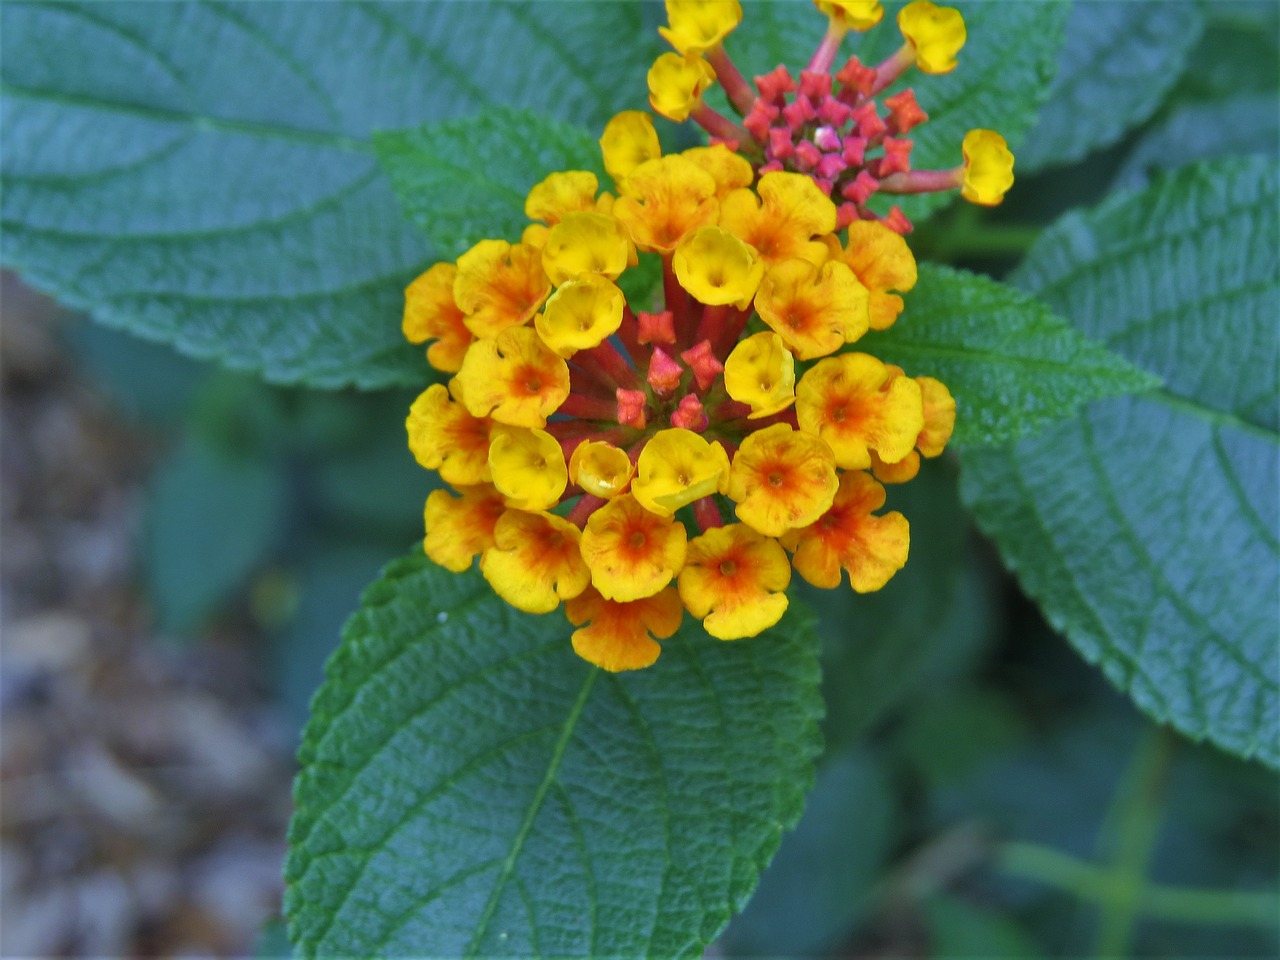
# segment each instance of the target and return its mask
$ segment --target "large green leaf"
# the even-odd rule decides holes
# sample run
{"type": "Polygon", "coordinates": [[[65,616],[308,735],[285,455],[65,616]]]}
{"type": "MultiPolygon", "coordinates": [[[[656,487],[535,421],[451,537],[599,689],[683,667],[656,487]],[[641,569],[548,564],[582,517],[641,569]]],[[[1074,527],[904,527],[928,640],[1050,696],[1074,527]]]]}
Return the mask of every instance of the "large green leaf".
{"type": "Polygon", "coordinates": [[[1202,7],[1188,0],[1107,0],[1075,3],[1066,24],[1066,41],[1060,56],[1059,69],[1038,122],[1017,155],[1018,170],[1026,172],[1074,162],[1093,150],[1113,144],[1129,129],[1148,119],[1177,81],[1204,27],[1202,7]]]}
{"type": "Polygon", "coordinates": [[[996,444],[1031,432],[1048,422],[1068,416],[1089,400],[1150,389],[1159,381],[1084,336],[1033,296],[978,275],[930,264],[920,264],[918,285],[905,297],[906,309],[890,330],[868,334],[856,346],[900,366],[912,375],[930,375],[946,383],[958,402],[954,439],[959,444],[996,444]]]}
{"type": "MultiPolygon", "coordinates": [[[[962,163],[961,140],[971,128],[988,128],[998,130],[1015,149],[1035,122],[1037,109],[1049,91],[1068,10],[1067,3],[957,3],[965,17],[968,39],[958,58],[959,66],[946,76],[929,76],[912,69],[894,88],[912,86],[930,121],[912,131],[912,166],[918,169],[947,169],[962,163]]],[[[809,5],[785,0],[747,4],[742,25],[726,40],[725,47],[746,76],[760,75],[783,63],[795,74],[806,65],[826,30],[826,19],[809,5]]],[[[886,4],[883,22],[864,35],[850,34],[843,54],[855,53],[870,66],[891,55],[903,42],[895,20],[900,4],[886,4]]],[[[953,192],[894,198],[917,223],[957,195],[953,192]]]]}
{"type": "Polygon", "coordinates": [[[1071,213],[1045,234],[1015,278],[1086,330],[1165,380],[1165,390],[1140,397],[1108,400],[1009,449],[967,452],[962,483],[964,495],[1027,591],[1078,649],[1152,717],[1246,757],[1280,764],[1280,663],[1276,655],[1280,582],[1278,398],[1276,318],[1280,316],[1280,220],[1275,162],[1254,157],[1187,168],[1140,194],[1121,194],[1090,213],[1071,213]]]}
{"type": "Polygon", "coordinates": [[[37,285],[108,324],[283,382],[371,387],[422,380],[421,352],[403,345],[398,324],[404,285],[431,260],[431,248],[401,213],[368,141],[370,132],[481,112],[495,104],[537,107],[595,129],[616,109],[644,103],[644,75],[659,45],[637,5],[608,3],[467,4],[4,4],[0,26],[4,118],[3,259],[37,285]]]}
{"type": "Polygon", "coordinates": [[[391,956],[698,956],[750,894],[786,828],[798,819],[819,747],[817,641],[808,615],[796,611],[757,639],[722,644],[689,625],[665,643],[657,666],[633,674],[609,675],[575,657],[562,614],[536,617],[518,613],[497,598],[479,574],[451,575],[418,556],[394,562],[366,594],[328,668],[304,737],[287,874],[290,933],[304,955],[391,956]]]}
{"type": "Polygon", "coordinates": [[[589,170],[597,174],[602,188],[608,187],[596,134],[578,125],[556,121],[529,111],[495,110],[483,115],[375,135],[374,144],[408,215],[423,230],[443,256],[457,256],[479,240],[494,237],[516,241],[529,220],[524,214],[524,200],[529,189],[552,171],[589,170]]]}

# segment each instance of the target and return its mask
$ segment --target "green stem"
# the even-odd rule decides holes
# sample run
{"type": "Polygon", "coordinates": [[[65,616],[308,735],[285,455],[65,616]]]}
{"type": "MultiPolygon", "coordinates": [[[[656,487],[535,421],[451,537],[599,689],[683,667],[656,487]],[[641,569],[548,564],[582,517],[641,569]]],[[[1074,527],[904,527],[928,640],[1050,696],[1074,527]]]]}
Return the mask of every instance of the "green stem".
{"type": "MultiPolygon", "coordinates": [[[[1280,926],[1280,890],[1262,891],[1242,891],[1197,887],[1184,887],[1150,884],[1144,888],[1139,898],[1139,913],[1146,917],[1169,921],[1199,924],[1239,924],[1269,927],[1280,926]]],[[[1046,884],[1087,902],[1105,903],[1114,897],[1116,879],[1113,873],[1094,864],[1042,845],[1022,842],[1010,842],[1002,845],[997,854],[997,863],[1004,872],[1046,884]]]]}

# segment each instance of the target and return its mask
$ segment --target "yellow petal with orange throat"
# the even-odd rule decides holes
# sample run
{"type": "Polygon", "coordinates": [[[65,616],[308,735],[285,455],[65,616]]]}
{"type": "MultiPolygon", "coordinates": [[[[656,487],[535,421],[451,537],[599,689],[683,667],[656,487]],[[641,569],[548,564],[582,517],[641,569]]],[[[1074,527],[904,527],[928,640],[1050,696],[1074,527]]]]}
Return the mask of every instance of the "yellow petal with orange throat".
{"type": "Polygon", "coordinates": [[[413,402],[406,420],[409,447],[419,464],[425,468],[438,471],[445,481],[454,486],[471,485],[489,481],[488,453],[491,424],[487,418],[472,416],[462,403],[452,401],[445,385],[433,384],[413,402]]]}
{"type": "Polygon", "coordinates": [[[614,498],[591,514],[582,535],[581,553],[591,571],[591,583],[607,599],[628,601],[655,594],[673,580],[684,564],[687,538],[683,524],[646,511],[631,494],[614,498]]]}
{"type": "Polygon", "coordinates": [[[731,191],[721,202],[720,226],[752,246],[768,264],[799,257],[819,266],[828,259],[828,247],[815,237],[831,234],[836,228],[836,207],[808,175],[786,172],[770,172],[761,177],[755,192],[746,189],[731,191]]]}
{"type": "Polygon", "coordinates": [[[678,587],[681,598],[689,612],[703,620],[703,626],[710,635],[725,640],[754,636],[777,623],[788,606],[786,590],[791,578],[791,565],[781,545],[774,539],[763,536],[747,525],[739,523],[712,529],[689,542],[686,563],[679,577],[678,587]]]}
{"type": "Polygon", "coordinates": [[[844,469],[865,469],[871,466],[870,451],[874,450],[885,462],[898,462],[911,451],[924,424],[921,390],[914,380],[900,375],[876,358],[863,353],[848,353],[818,361],[802,378],[797,388],[796,414],[800,428],[825,440],[834,452],[837,465],[844,469]]]}
{"type": "Polygon", "coordinates": [[[447,372],[455,372],[459,369],[466,350],[475,338],[464,322],[464,314],[454,300],[453,287],[457,273],[457,265],[450,263],[437,263],[409,285],[405,292],[405,309],[402,327],[405,338],[414,344],[433,340],[426,353],[428,362],[437,369],[447,372]]]}
{"type": "Polygon", "coordinates": [[[700,227],[714,224],[719,211],[716,195],[716,182],[714,176],[691,160],[679,155],[650,160],[632,169],[627,181],[628,189],[614,204],[614,214],[626,227],[639,250],[669,254],[688,235],[700,227]]]}
{"type": "Polygon", "coordinates": [[[556,225],[567,213],[591,211],[595,210],[598,181],[595,174],[588,171],[566,171],[551,173],[531,189],[526,197],[525,214],[529,219],[542,221],[549,226],[556,225]]]}
{"type": "Polygon", "coordinates": [[[508,510],[495,525],[494,545],[484,552],[480,565],[482,574],[500,596],[517,609],[530,613],[545,613],[555,609],[559,602],[578,596],[590,583],[591,575],[579,551],[580,531],[570,522],[552,514],[508,510]]]}
{"type": "Polygon", "coordinates": [[[845,248],[836,252],[836,259],[850,267],[861,283],[869,292],[869,325],[871,329],[882,330],[891,326],[903,309],[903,298],[889,291],[905,293],[911,290],[917,282],[917,265],[904,237],[876,221],[855,221],[848,226],[848,238],[845,248]]]}
{"type": "Polygon", "coordinates": [[[738,518],[766,536],[779,536],[788,530],[812,523],[830,506],[837,487],[835,458],[829,446],[818,437],[793,429],[785,424],[776,424],[751,434],[744,439],[732,462],[728,494],[735,503],[738,518]]]}
{"type": "Polygon", "coordinates": [[[570,392],[569,371],[565,361],[544,344],[534,328],[514,327],[503,331],[495,340],[479,340],[470,348],[457,377],[466,406],[473,416],[488,417],[508,425],[543,428],[546,420],[564,401],[570,392]]]}
{"type": "Polygon", "coordinates": [[[575,652],[585,660],[607,671],[616,672],[640,669],[654,664],[662,649],[654,638],[667,639],[679,629],[684,611],[676,590],[669,586],[653,596],[629,602],[619,602],[606,599],[589,586],[582,594],[566,603],[566,613],[571,623],[579,627],[571,637],[575,652]]]}
{"type": "Polygon", "coordinates": [[[424,511],[425,530],[424,551],[432,561],[454,572],[461,572],[471,566],[473,559],[493,545],[495,525],[506,510],[504,497],[489,484],[458,487],[459,497],[455,498],[443,490],[433,490],[427,499],[424,511]]]}
{"type": "Polygon", "coordinates": [[[463,311],[465,324],[476,337],[491,338],[510,327],[526,323],[537,311],[550,292],[550,283],[542,267],[541,251],[524,243],[513,245],[501,240],[482,240],[458,258],[453,293],[457,305],[463,311]]]}
{"type": "Polygon", "coordinates": [[[819,268],[804,259],[788,259],[775,264],[765,273],[755,300],[755,306],[761,318],[780,336],[799,359],[805,360],[827,355],[862,336],[867,331],[869,320],[869,294],[848,266],[836,261],[825,263],[819,268]]]}
{"type": "Polygon", "coordinates": [[[559,443],[544,430],[498,425],[493,432],[488,459],[494,487],[506,496],[510,506],[527,511],[548,510],[556,504],[567,487],[568,473],[564,455],[559,443]]]}

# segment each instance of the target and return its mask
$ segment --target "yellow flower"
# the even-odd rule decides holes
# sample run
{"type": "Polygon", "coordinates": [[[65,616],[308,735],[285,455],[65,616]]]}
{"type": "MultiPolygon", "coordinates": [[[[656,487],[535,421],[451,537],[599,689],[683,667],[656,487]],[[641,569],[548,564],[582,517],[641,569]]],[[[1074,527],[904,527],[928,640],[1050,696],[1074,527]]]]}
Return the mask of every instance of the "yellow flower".
{"type": "Polygon", "coordinates": [[[877,517],[871,513],[885,504],[884,488],[864,472],[850,472],[842,475],[832,507],[814,524],[787,534],[782,539],[783,545],[794,552],[793,563],[797,572],[814,586],[831,589],[840,585],[842,568],[849,572],[851,587],[860,594],[880,589],[906,563],[909,547],[909,524],[898,511],[877,517]]]}
{"type": "Polygon", "coordinates": [[[461,496],[457,499],[444,490],[433,490],[427,499],[424,511],[425,530],[424,551],[432,561],[454,572],[461,572],[471,566],[473,559],[494,544],[494,528],[506,509],[503,496],[489,484],[457,487],[461,496]]]}
{"type": "Polygon", "coordinates": [[[716,184],[716,196],[721,199],[733,190],[749,187],[755,178],[750,162],[739,154],[735,153],[722,143],[717,143],[710,146],[688,148],[679,155],[691,161],[712,176],[716,184]]]}
{"type": "Polygon", "coordinates": [[[927,0],[915,0],[900,11],[897,17],[899,28],[914,54],[917,67],[927,74],[946,74],[958,65],[955,57],[966,41],[966,30],[962,15],[955,8],[939,7],[927,0]]]}
{"type": "Polygon", "coordinates": [[[437,470],[446,482],[456,487],[487,482],[491,479],[488,464],[490,420],[472,416],[462,403],[452,401],[445,385],[435,384],[426,389],[413,403],[406,421],[409,447],[418,463],[426,469],[437,470]]]}
{"type": "Polygon", "coordinates": [[[709,635],[725,640],[754,636],[777,623],[789,605],[785,591],[791,580],[791,567],[785,552],[777,541],[763,536],[747,525],[740,523],[710,530],[689,542],[686,563],[678,578],[679,594],[689,612],[701,619],[709,635]]]}
{"type": "Polygon", "coordinates": [[[524,214],[532,220],[539,220],[550,226],[555,226],[567,213],[595,211],[596,207],[596,195],[598,188],[598,181],[594,173],[587,171],[553,172],[532,188],[526,198],[524,214]]]}
{"type": "Polygon", "coordinates": [[[883,17],[883,8],[878,0],[814,0],[816,7],[834,22],[844,28],[859,31],[866,31],[877,25],[883,17]]]}
{"type": "Polygon", "coordinates": [[[632,495],[626,494],[611,500],[591,515],[581,537],[581,554],[591,572],[591,583],[607,600],[628,601],[656,594],[680,572],[685,560],[687,536],[683,525],[645,510],[632,495]]]}
{"type": "Polygon", "coordinates": [[[453,287],[457,273],[457,265],[450,263],[437,263],[411,283],[405,292],[406,301],[402,327],[405,338],[414,344],[435,340],[426,351],[428,362],[437,369],[447,372],[457,372],[467,349],[474,338],[464,322],[464,316],[454,300],[453,287]]]}
{"type": "Polygon", "coordinates": [[[861,353],[848,353],[818,361],[802,378],[797,388],[796,414],[800,428],[825,440],[834,453],[837,465],[844,469],[865,469],[871,466],[869,450],[874,450],[885,462],[895,462],[908,456],[924,423],[920,386],[915,381],[900,375],[874,357],[861,353]]]}
{"type": "MultiPolygon", "coordinates": [[[[915,441],[915,449],[897,463],[886,463],[872,451],[871,466],[875,477],[883,483],[905,483],[914,478],[919,470],[921,456],[932,458],[941,455],[953,431],[956,413],[955,401],[946,386],[934,378],[921,376],[914,379],[921,389],[924,425],[915,441]]],[[[904,375],[900,368],[889,365],[889,369],[899,376],[904,375]]]]}
{"type": "Polygon", "coordinates": [[[796,430],[785,424],[776,424],[746,436],[732,462],[728,494],[735,502],[738,518],[766,536],[779,536],[790,529],[810,524],[829,508],[837,488],[836,463],[831,449],[821,438],[796,430]]]}
{"type": "Polygon", "coordinates": [[[628,177],[628,191],[615,202],[614,214],[626,227],[640,250],[669,254],[684,237],[699,227],[714,224],[720,210],[715,199],[716,185],[714,177],[691,160],[677,155],[647,161],[633,169],[628,177]]]}
{"type": "Polygon", "coordinates": [[[666,639],[679,629],[684,613],[677,591],[669,586],[653,596],[623,603],[606,599],[589,586],[582,594],[566,603],[566,613],[571,623],[577,626],[588,623],[574,632],[571,639],[575,652],[585,660],[607,671],[616,672],[639,669],[652,665],[660,655],[661,647],[653,638],[666,639]]]}
{"type": "Polygon", "coordinates": [[[720,226],[752,246],[770,266],[784,259],[801,258],[820,266],[829,257],[825,243],[812,239],[819,235],[832,233],[836,228],[836,206],[806,174],[770,171],[761,177],[756,192],[746,189],[731,191],[721,203],[720,226]]]}
{"type": "Polygon", "coordinates": [[[736,28],[742,19],[742,8],[737,0],[666,0],[666,9],[669,26],[658,28],[661,35],[682,55],[701,54],[718,46],[728,34],[736,28]]]}
{"type": "Polygon", "coordinates": [[[759,333],[746,338],[736,346],[725,361],[724,378],[725,388],[731,398],[739,402],[748,404],[752,410],[747,419],[756,419],[778,413],[795,402],[795,382],[794,359],[777,333],[759,333]]]}
{"type": "Polygon", "coordinates": [[[501,331],[496,340],[479,340],[469,349],[457,378],[462,390],[463,401],[473,416],[488,416],[497,421],[515,426],[544,428],[548,416],[564,402],[570,391],[569,372],[565,361],[544,344],[533,328],[520,326],[501,331]]]}
{"type": "Polygon", "coordinates": [[[560,444],[543,430],[517,427],[499,426],[494,429],[488,457],[493,486],[506,496],[510,506],[527,511],[544,511],[556,505],[567,486],[568,471],[560,444]]]}
{"type": "Polygon", "coordinates": [[[648,82],[650,93],[650,103],[655,112],[676,122],[683,122],[701,103],[702,94],[715,81],[715,72],[707,62],[698,56],[685,57],[675,53],[667,53],[659,56],[649,71],[648,82]]]}
{"type": "Polygon", "coordinates": [[[755,305],[760,317],[782,338],[797,357],[803,360],[827,355],[862,336],[868,325],[868,292],[844,263],[834,261],[823,264],[820,269],[806,260],[791,259],[776,263],[766,272],[756,296],[755,305]]]}
{"type": "Polygon", "coordinates": [[[716,226],[703,226],[685,237],[676,248],[673,259],[674,271],[681,286],[703,304],[710,305],[734,304],[740,309],[746,309],[751,302],[763,276],[765,266],[752,248],[728,231],[716,226]]]}
{"type": "Polygon", "coordinates": [[[590,583],[591,575],[579,552],[580,532],[572,523],[552,514],[507,510],[494,527],[494,545],[485,551],[480,562],[481,572],[497,593],[513,606],[528,613],[545,613],[555,609],[561,601],[578,596],[590,583]]]}
{"type": "Polygon", "coordinates": [[[633,465],[626,452],[605,441],[590,440],[579,444],[573,451],[569,461],[569,477],[588,494],[604,499],[611,499],[624,491],[632,477],[633,465]]]}
{"type": "Polygon", "coordinates": [[[869,294],[869,327],[880,331],[891,326],[903,309],[902,297],[888,291],[895,290],[904,293],[910,291],[917,281],[917,267],[915,259],[903,237],[880,223],[871,221],[855,221],[848,226],[848,236],[845,248],[841,250],[837,241],[832,241],[832,257],[850,267],[869,294]]]}
{"type": "Polygon", "coordinates": [[[458,258],[453,294],[458,307],[463,311],[465,324],[476,337],[492,338],[507,328],[525,323],[535,314],[550,291],[550,284],[542,268],[540,250],[525,244],[512,245],[502,240],[482,240],[458,258]]]}
{"type": "Polygon", "coordinates": [[[614,281],[629,265],[636,265],[635,248],[627,231],[621,223],[611,215],[594,212],[570,212],[549,230],[542,251],[542,265],[551,282],[557,287],[586,273],[600,275],[614,281]]]}
{"type": "Polygon", "coordinates": [[[725,492],[730,466],[727,454],[721,444],[708,442],[699,434],[687,429],[673,428],[660,431],[648,440],[638,459],[636,477],[632,484],[632,492],[637,500],[647,511],[669,518],[680,508],[711,494],[725,492]]]}
{"type": "Polygon", "coordinates": [[[649,115],[641,111],[624,111],[613,117],[607,124],[599,142],[605,167],[620,192],[626,193],[625,183],[631,172],[645,162],[661,157],[661,149],[658,136],[649,115]]]}
{"type": "Polygon", "coordinates": [[[975,129],[966,134],[962,146],[964,161],[962,196],[972,203],[990,206],[1001,204],[1005,194],[1013,185],[1014,157],[1002,135],[990,130],[975,129]]]}
{"type": "Polygon", "coordinates": [[[535,328],[542,341],[561,357],[572,357],[577,351],[594,347],[618,330],[621,323],[626,302],[621,290],[606,277],[594,274],[584,274],[579,279],[566,282],[549,298],[543,312],[534,319],[535,328]]]}

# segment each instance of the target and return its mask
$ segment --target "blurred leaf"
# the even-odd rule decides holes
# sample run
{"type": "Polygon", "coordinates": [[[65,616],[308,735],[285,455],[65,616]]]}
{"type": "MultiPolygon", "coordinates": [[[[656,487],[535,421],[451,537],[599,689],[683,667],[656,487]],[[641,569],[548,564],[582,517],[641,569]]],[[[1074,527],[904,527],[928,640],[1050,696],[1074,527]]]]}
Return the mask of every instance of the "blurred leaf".
{"type": "Polygon", "coordinates": [[[249,574],[266,559],[281,529],[286,505],[284,477],[275,461],[235,458],[190,436],[155,470],[146,502],[143,551],[144,579],[164,630],[185,632],[226,602],[244,583],[249,574]]]}
{"type": "Polygon", "coordinates": [[[657,666],[632,674],[608,675],[575,657],[562,616],[522,615],[497,598],[479,574],[452,575],[415,555],[392,564],[367,592],[329,665],[304,737],[286,877],[291,936],[304,955],[625,955],[696,956],[746,901],[786,827],[798,820],[819,744],[817,644],[809,618],[798,610],[760,638],[729,644],[712,640],[692,623],[665,644],[657,666]]]}
{"type": "Polygon", "coordinates": [[[1218,101],[1252,93],[1268,93],[1275,97],[1280,79],[1280,7],[1271,0],[1215,0],[1203,5],[1208,21],[1207,28],[1190,59],[1192,67],[1183,74],[1173,95],[1176,100],[1218,101]]]}
{"type": "Polygon", "coordinates": [[[1272,93],[1241,96],[1220,102],[1187,104],[1178,108],[1153,127],[1126,158],[1114,181],[1115,188],[1142,188],[1154,173],[1171,170],[1194,161],[1234,155],[1256,154],[1274,160],[1280,153],[1280,95],[1272,93]]]}
{"type": "Polygon", "coordinates": [[[1026,724],[1016,707],[1002,694],[986,689],[962,688],[942,691],[918,704],[904,718],[902,726],[897,732],[898,744],[902,756],[910,762],[931,791],[969,774],[995,754],[1006,751],[1021,742],[1027,735],[1026,724]]]}
{"type": "Polygon", "coordinates": [[[952,958],[964,957],[997,958],[1004,960],[1034,960],[1045,955],[1022,928],[1010,918],[979,907],[960,898],[937,893],[924,904],[933,956],[952,958]]]}
{"type": "Polygon", "coordinates": [[[1280,764],[1276,595],[1280,595],[1278,406],[1276,318],[1280,316],[1280,219],[1275,162],[1257,158],[1196,166],[1164,179],[1145,193],[1120,195],[1092,212],[1070,214],[1044,234],[1015,278],[1082,328],[1165,380],[1167,388],[1151,395],[1106,401],[1011,448],[967,451],[962,488],[965,498],[1026,590],[1079,650],[1152,717],[1241,755],[1280,764]]]}
{"type": "MultiPolygon", "coordinates": [[[[1036,117],[1037,109],[1048,93],[1063,35],[1062,30],[1070,6],[1065,3],[977,3],[958,3],[966,21],[968,39],[955,70],[943,76],[926,76],[913,69],[889,90],[912,86],[930,122],[913,129],[912,167],[918,169],[947,169],[962,163],[961,143],[968,130],[981,127],[998,130],[1016,151],[1036,117]]],[[[826,31],[826,19],[810,6],[786,0],[746,4],[742,23],[724,45],[746,77],[763,74],[784,63],[795,76],[806,65],[826,31]]],[[[842,50],[843,58],[853,53],[872,66],[895,52],[903,43],[895,18],[901,4],[888,2],[882,23],[862,36],[851,33],[842,50]]],[[[916,223],[955,198],[954,192],[893,198],[916,223]]]]}
{"type": "Polygon", "coordinates": [[[495,238],[516,242],[529,220],[523,212],[527,191],[553,171],[586,170],[596,173],[602,190],[611,186],[602,164],[597,132],[528,111],[493,109],[481,114],[404,130],[375,134],[374,146],[408,216],[424,231],[440,256],[456,257],[482,239],[495,238]]]}
{"type": "Polygon", "coordinates": [[[744,912],[733,920],[722,941],[727,956],[823,956],[853,929],[897,837],[897,802],[890,779],[873,754],[862,750],[829,758],[821,768],[804,813],[794,832],[785,837],[776,857],[761,877],[760,885],[744,912]]]}
{"type": "Polygon", "coordinates": [[[273,917],[264,924],[255,943],[252,956],[254,960],[279,960],[290,957],[292,952],[287,935],[287,928],[283,920],[273,917]]]}
{"type": "Polygon", "coordinates": [[[660,45],[633,4],[265,4],[5,3],[0,18],[5,128],[2,256],[32,283],[105,323],[277,381],[328,387],[421,382],[426,374],[420,352],[404,343],[399,330],[403,286],[431,260],[430,248],[400,213],[367,139],[369,132],[478,113],[496,104],[542,108],[595,129],[622,104],[643,104],[645,73],[660,45]]]}
{"type": "Polygon", "coordinates": [[[1147,390],[1160,381],[1084,336],[1048,306],[1030,295],[978,275],[930,264],[920,264],[918,285],[907,295],[905,311],[888,331],[868,333],[855,347],[903,367],[910,375],[929,375],[945,383],[957,400],[955,443],[971,445],[999,443],[1025,435],[1054,420],[1065,418],[1092,399],[1147,390]]]}
{"type": "Polygon", "coordinates": [[[1072,163],[1092,151],[1116,142],[1125,132],[1151,117],[1178,79],[1204,27],[1204,16],[1198,3],[1158,0],[1108,0],[1075,3],[1066,22],[1066,41],[1060,55],[1058,71],[1036,125],[1017,154],[1017,170],[1023,173],[1072,163]]]}

